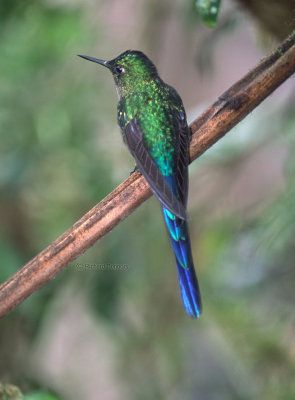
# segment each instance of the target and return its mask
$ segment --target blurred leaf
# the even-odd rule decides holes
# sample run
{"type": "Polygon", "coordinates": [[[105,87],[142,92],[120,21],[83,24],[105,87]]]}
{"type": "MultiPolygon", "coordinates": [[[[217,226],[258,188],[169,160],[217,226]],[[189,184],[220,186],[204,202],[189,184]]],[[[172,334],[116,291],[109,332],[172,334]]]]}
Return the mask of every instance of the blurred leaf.
{"type": "Polygon", "coordinates": [[[205,24],[210,28],[212,29],[216,28],[218,15],[221,4],[221,0],[196,0],[195,2],[195,6],[197,11],[200,15],[205,24]]]}
{"type": "Polygon", "coordinates": [[[21,392],[18,387],[10,384],[5,384],[0,382],[0,399],[3,400],[23,400],[23,397],[21,392]]]}
{"type": "Polygon", "coordinates": [[[41,392],[37,392],[25,395],[23,398],[23,400],[60,400],[61,398],[56,396],[50,393],[46,392],[39,391],[41,392]]]}

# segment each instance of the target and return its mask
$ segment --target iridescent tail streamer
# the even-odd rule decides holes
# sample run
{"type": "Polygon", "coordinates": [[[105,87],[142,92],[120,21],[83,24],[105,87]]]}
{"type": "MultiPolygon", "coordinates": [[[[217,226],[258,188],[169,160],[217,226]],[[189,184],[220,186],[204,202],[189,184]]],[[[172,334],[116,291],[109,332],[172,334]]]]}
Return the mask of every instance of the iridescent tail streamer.
{"type": "Polygon", "coordinates": [[[187,221],[174,216],[171,212],[164,207],[162,207],[164,217],[168,230],[176,261],[182,300],[187,314],[193,318],[199,318],[202,310],[200,292],[197,278],[195,273],[191,250],[189,233],[187,221]]]}

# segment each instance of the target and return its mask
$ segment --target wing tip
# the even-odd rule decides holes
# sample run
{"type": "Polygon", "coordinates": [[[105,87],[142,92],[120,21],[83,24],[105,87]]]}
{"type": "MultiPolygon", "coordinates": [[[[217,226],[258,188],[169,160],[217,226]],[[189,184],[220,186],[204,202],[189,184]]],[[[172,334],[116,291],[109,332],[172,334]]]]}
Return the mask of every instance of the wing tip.
{"type": "Polygon", "coordinates": [[[161,202],[163,206],[167,208],[171,213],[182,220],[187,220],[187,213],[186,209],[182,203],[175,198],[174,197],[174,201],[171,205],[169,204],[165,204],[162,202],[161,202]]]}

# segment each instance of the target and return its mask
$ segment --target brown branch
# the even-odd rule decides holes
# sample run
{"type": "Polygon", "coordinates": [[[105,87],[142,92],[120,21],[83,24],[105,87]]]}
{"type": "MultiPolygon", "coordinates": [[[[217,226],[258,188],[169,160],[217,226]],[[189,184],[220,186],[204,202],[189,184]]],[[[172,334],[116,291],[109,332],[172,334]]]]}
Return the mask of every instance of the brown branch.
{"type": "MultiPolygon", "coordinates": [[[[5,315],[23,301],[35,291],[55,276],[70,263],[124,219],[142,203],[151,196],[151,192],[145,180],[139,172],[135,172],[112,192],[85,215],[61,236],[29,262],[4,283],[0,287],[0,317],[5,315]]],[[[197,158],[229,131],[235,125],[248,114],[289,77],[295,72],[295,33],[288,38],[269,56],[263,60],[252,70],[223,94],[217,101],[192,123],[190,127],[193,135],[190,148],[191,161],[197,158]]]]}

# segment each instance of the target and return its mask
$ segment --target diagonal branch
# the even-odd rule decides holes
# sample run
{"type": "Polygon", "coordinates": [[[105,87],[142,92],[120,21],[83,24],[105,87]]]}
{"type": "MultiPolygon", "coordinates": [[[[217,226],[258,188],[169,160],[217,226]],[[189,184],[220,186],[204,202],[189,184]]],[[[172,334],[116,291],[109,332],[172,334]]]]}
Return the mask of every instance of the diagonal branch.
{"type": "MultiPolygon", "coordinates": [[[[152,194],[144,178],[139,172],[135,172],[104,199],[94,207],[62,235],[0,286],[0,317],[4,316],[44,284],[55,276],[71,262],[112,229],[145,201],[152,194]]],[[[295,33],[293,33],[269,56],[264,59],[253,69],[218,98],[219,99],[191,124],[192,138],[190,149],[191,161],[195,160],[229,131],[234,126],[247,115],[288,78],[295,72],[295,33]]]]}

